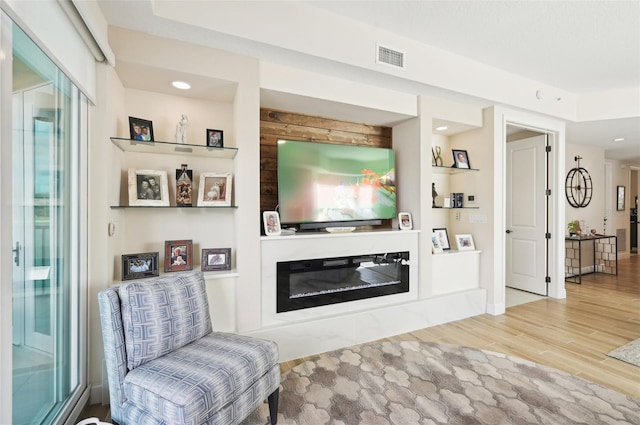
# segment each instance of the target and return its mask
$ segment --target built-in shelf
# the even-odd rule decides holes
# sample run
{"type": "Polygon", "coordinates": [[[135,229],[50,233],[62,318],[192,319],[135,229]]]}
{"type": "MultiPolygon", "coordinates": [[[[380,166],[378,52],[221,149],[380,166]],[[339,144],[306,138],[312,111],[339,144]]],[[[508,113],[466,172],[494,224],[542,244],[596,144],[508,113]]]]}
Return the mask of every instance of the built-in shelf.
{"type": "Polygon", "coordinates": [[[234,205],[228,206],[189,206],[191,207],[183,206],[122,206],[117,205],[109,207],[112,209],[142,209],[146,208],[157,209],[178,209],[182,210],[199,209],[237,209],[238,207],[234,205]]]}
{"type": "Polygon", "coordinates": [[[137,140],[112,137],[111,142],[124,152],[133,152],[176,155],[176,154],[215,158],[232,159],[237,155],[238,148],[229,148],[211,147],[204,145],[183,144],[171,142],[153,141],[141,141],[137,140]]]}
{"type": "Polygon", "coordinates": [[[479,209],[479,207],[477,206],[466,206],[464,207],[432,207],[432,209],[442,209],[446,210],[459,209],[479,209]]]}
{"type": "Polygon", "coordinates": [[[456,174],[466,172],[475,171],[479,171],[478,169],[468,168],[462,168],[450,167],[438,166],[432,165],[432,170],[434,173],[441,174],[456,174]]]}

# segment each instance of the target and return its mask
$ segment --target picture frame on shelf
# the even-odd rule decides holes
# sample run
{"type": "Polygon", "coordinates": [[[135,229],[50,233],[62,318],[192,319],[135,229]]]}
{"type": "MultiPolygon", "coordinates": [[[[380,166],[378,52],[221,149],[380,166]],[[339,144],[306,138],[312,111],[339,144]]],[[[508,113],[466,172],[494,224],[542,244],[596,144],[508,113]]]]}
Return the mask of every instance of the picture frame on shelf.
{"type": "Polygon", "coordinates": [[[469,160],[467,151],[465,150],[459,150],[453,149],[452,152],[454,160],[454,168],[464,168],[469,169],[471,168],[469,160]]]}
{"type": "Polygon", "coordinates": [[[433,254],[438,254],[443,252],[443,249],[439,241],[438,236],[435,231],[434,233],[433,231],[431,239],[432,251],[433,254]]]}
{"type": "Polygon", "coordinates": [[[411,214],[407,212],[400,212],[398,215],[398,226],[400,230],[411,230],[413,227],[411,214]]]}
{"type": "Polygon", "coordinates": [[[200,177],[198,189],[198,206],[231,206],[232,184],[232,173],[227,173],[205,172],[200,174],[200,177]]]}
{"type": "Polygon", "coordinates": [[[135,140],[152,142],[155,140],[154,137],[153,126],[152,121],[140,118],[133,117],[129,116],[130,139],[135,140]]]}
{"type": "Polygon", "coordinates": [[[475,250],[475,247],[472,235],[468,234],[460,234],[455,236],[456,243],[458,251],[475,250]]]}
{"type": "Polygon", "coordinates": [[[128,184],[129,206],[170,206],[168,184],[168,180],[166,171],[144,169],[140,170],[132,169],[128,169],[128,184]]]}
{"type": "Polygon", "coordinates": [[[206,146],[211,147],[222,148],[224,147],[223,132],[222,130],[212,129],[206,129],[206,146]]]}
{"type": "Polygon", "coordinates": [[[617,186],[617,201],[616,210],[619,211],[624,211],[625,209],[625,186],[617,186]]]}
{"type": "Polygon", "coordinates": [[[278,211],[263,211],[263,222],[265,234],[268,236],[276,236],[281,234],[281,225],[278,211]]]}
{"type": "Polygon", "coordinates": [[[443,250],[450,250],[450,245],[448,237],[448,233],[446,228],[432,228],[433,232],[437,238],[438,241],[440,246],[443,250]]]}
{"type": "Polygon", "coordinates": [[[201,256],[201,271],[210,271],[231,270],[231,248],[203,248],[201,256]]]}
{"type": "Polygon", "coordinates": [[[122,281],[158,276],[159,276],[159,252],[146,252],[148,253],[124,254],[121,256],[122,264],[122,281]]]}
{"type": "Polygon", "coordinates": [[[167,240],[165,243],[164,272],[173,272],[184,271],[193,269],[193,245],[192,240],[167,240]]]}

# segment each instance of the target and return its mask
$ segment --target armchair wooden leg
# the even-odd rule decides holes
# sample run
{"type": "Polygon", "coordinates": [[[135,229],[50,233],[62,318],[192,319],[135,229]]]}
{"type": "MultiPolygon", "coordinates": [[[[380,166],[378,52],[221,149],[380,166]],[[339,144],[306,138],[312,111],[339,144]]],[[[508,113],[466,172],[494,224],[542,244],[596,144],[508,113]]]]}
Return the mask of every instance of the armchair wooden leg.
{"type": "Polygon", "coordinates": [[[268,400],[270,419],[271,425],[276,425],[277,423],[278,404],[279,400],[279,387],[273,393],[269,395],[268,400]]]}

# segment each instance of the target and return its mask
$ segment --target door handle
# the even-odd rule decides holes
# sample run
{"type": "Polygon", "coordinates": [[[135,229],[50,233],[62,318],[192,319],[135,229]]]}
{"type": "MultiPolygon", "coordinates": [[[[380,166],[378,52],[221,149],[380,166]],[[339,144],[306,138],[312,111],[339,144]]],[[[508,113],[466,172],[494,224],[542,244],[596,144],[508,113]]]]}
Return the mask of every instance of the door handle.
{"type": "Polygon", "coordinates": [[[512,230],[508,229],[506,231],[507,235],[508,234],[512,233],[512,230]]]}
{"type": "Polygon", "coordinates": [[[15,245],[15,249],[11,249],[14,254],[14,262],[18,267],[20,264],[20,243],[17,241],[15,245]]]}

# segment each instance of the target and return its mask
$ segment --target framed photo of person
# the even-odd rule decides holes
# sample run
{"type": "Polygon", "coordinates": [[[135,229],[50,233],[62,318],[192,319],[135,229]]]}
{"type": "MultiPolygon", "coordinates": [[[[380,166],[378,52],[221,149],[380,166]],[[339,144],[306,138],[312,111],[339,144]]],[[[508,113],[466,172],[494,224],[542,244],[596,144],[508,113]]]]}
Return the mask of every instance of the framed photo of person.
{"type": "Polygon", "coordinates": [[[446,228],[435,228],[434,227],[433,232],[436,237],[440,247],[444,250],[450,250],[450,246],[448,237],[448,233],[446,228]]]}
{"type": "Polygon", "coordinates": [[[122,279],[123,281],[148,277],[159,276],[159,252],[150,252],[146,253],[128,254],[122,255],[122,279]]]}
{"type": "Polygon", "coordinates": [[[400,212],[398,215],[398,226],[400,230],[411,230],[412,228],[412,218],[410,213],[406,212],[400,212]]]}
{"type": "Polygon", "coordinates": [[[442,246],[441,246],[437,235],[435,231],[434,233],[433,231],[431,239],[432,249],[432,253],[436,254],[444,252],[443,251],[443,250],[442,246]]]}
{"type": "Polygon", "coordinates": [[[471,168],[469,160],[467,151],[465,150],[454,150],[456,149],[452,150],[452,151],[454,159],[454,167],[457,168],[471,168]]]}
{"type": "Polygon", "coordinates": [[[231,206],[232,182],[232,174],[228,173],[221,173],[208,172],[200,174],[200,177],[198,189],[198,206],[231,206]]]}
{"type": "Polygon", "coordinates": [[[191,270],[193,269],[193,245],[192,240],[169,240],[165,242],[164,272],[173,272],[191,270]]]}
{"type": "Polygon", "coordinates": [[[133,117],[129,116],[130,137],[132,140],[145,141],[154,141],[154,137],[152,121],[133,117]]]}
{"type": "Polygon", "coordinates": [[[263,221],[265,233],[268,236],[275,236],[281,234],[281,225],[279,217],[279,213],[276,211],[263,211],[263,221]]]}
{"type": "Polygon", "coordinates": [[[455,235],[456,242],[457,248],[459,251],[470,250],[475,250],[475,247],[473,239],[471,235],[469,234],[462,234],[460,235],[455,235]]]}
{"type": "Polygon", "coordinates": [[[206,129],[206,145],[209,147],[215,147],[220,148],[224,147],[223,134],[223,130],[210,129],[206,129]]]}
{"type": "Polygon", "coordinates": [[[202,249],[201,268],[202,271],[206,271],[231,270],[231,248],[216,248],[210,249],[202,249]]]}
{"type": "Polygon", "coordinates": [[[128,184],[129,206],[170,206],[167,174],[165,171],[153,170],[142,170],[128,169],[128,184]]]}

